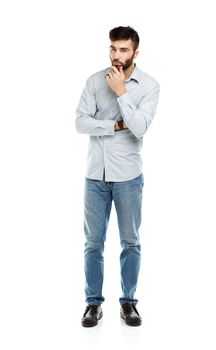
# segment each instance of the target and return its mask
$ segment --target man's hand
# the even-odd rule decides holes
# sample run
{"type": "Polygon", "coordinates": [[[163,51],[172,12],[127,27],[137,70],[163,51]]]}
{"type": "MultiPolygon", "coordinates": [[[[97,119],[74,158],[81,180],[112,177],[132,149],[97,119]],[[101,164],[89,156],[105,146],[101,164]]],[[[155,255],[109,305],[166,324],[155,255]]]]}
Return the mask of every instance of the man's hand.
{"type": "Polygon", "coordinates": [[[121,122],[117,121],[114,126],[114,130],[116,131],[128,129],[128,128],[124,122],[122,120],[121,122]]]}
{"type": "Polygon", "coordinates": [[[123,68],[121,67],[120,66],[119,71],[116,66],[112,66],[112,70],[111,72],[107,74],[106,79],[111,89],[119,96],[120,96],[126,93],[125,82],[125,77],[123,72],[123,68]]]}

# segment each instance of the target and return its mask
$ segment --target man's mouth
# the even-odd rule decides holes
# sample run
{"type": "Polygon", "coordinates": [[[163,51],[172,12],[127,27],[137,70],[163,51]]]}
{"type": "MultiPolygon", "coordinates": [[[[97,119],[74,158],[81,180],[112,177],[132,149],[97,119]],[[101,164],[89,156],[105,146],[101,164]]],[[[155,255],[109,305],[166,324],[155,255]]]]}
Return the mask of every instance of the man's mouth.
{"type": "Polygon", "coordinates": [[[123,63],[117,61],[113,61],[113,65],[116,66],[123,66],[123,63]]]}

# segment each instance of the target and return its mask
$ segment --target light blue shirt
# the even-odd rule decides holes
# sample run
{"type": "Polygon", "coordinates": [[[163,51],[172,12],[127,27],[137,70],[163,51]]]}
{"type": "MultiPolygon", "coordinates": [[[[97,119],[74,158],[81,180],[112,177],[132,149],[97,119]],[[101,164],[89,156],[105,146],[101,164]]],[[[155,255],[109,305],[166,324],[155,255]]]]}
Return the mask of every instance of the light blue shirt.
{"type": "Polygon", "coordinates": [[[116,94],[109,86],[105,78],[110,69],[110,67],[98,72],[89,77],[80,99],[76,112],[76,128],[78,132],[90,135],[87,162],[87,168],[86,177],[96,180],[102,180],[105,170],[105,181],[112,182],[120,182],[130,180],[138,176],[142,173],[142,159],[140,154],[143,143],[143,136],[150,124],[155,114],[159,96],[160,86],[156,80],[140,70],[136,65],[133,73],[125,83],[127,92],[119,98],[116,94]],[[114,131],[114,125],[116,121],[123,119],[129,129],[118,131],[114,131]]]}

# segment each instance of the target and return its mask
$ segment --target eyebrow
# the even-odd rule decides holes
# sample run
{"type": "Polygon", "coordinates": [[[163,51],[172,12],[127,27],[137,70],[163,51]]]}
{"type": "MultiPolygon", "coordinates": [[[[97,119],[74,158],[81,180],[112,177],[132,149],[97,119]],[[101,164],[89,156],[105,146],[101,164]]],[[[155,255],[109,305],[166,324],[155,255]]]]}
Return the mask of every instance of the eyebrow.
{"type": "MultiPolygon", "coordinates": [[[[118,49],[123,50],[121,49],[125,50],[129,50],[128,51],[130,50],[126,47],[121,47],[118,49]]],[[[116,49],[116,47],[112,45],[110,45],[110,48],[112,48],[116,49]]]]}

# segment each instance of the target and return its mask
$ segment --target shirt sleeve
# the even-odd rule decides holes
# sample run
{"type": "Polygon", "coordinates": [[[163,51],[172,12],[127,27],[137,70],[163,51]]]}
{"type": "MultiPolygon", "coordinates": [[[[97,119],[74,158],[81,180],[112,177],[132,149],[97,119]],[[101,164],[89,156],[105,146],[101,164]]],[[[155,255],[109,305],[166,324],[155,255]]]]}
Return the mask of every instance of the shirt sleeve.
{"type": "Polygon", "coordinates": [[[157,82],[157,85],[146,94],[141,100],[138,106],[134,104],[130,97],[129,93],[125,93],[125,94],[117,98],[118,103],[120,108],[123,119],[129,130],[138,138],[142,137],[147,130],[155,114],[157,105],[158,104],[160,87],[157,82]]]}
{"type": "Polygon", "coordinates": [[[78,106],[76,110],[76,120],[75,122],[76,128],[79,133],[88,134],[92,136],[97,136],[114,135],[114,128],[115,120],[101,120],[93,119],[97,109],[96,106],[96,102],[94,94],[93,83],[93,79],[91,76],[87,81],[86,85],[81,96],[78,106]]]}

